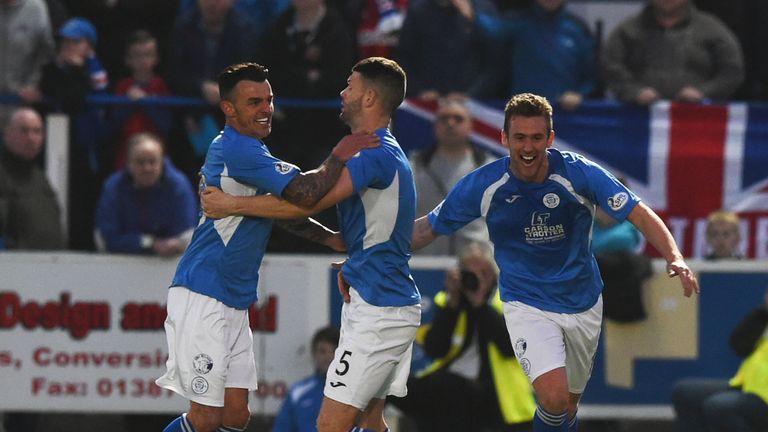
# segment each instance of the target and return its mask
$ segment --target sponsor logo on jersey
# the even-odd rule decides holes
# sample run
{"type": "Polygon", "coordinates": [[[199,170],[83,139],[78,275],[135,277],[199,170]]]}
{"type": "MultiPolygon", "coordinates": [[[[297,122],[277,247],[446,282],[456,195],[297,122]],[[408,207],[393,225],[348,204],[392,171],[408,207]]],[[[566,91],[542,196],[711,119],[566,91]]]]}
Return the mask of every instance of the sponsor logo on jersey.
{"type": "Polygon", "coordinates": [[[613,196],[608,198],[607,202],[609,207],[613,210],[616,211],[620,210],[629,200],[628,194],[625,192],[619,192],[613,196]]]}
{"type": "Polygon", "coordinates": [[[548,208],[552,209],[558,206],[560,202],[560,199],[558,195],[554,193],[547,193],[543,198],[543,204],[548,208]]]}
{"type": "Polygon", "coordinates": [[[527,348],[527,343],[526,339],[522,338],[519,338],[515,343],[515,345],[514,349],[515,353],[518,357],[522,357],[525,353],[527,348]]]}
{"type": "Polygon", "coordinates": [[[194,369],[197,373],[202,375],[206,374],[212,370],[213,366],[213,362],[210,356],[204,353],[200,353],[194,357],[193,361],[193,365],[194,369]]]}
{"type": "Polygon", "coordinates": [[[521,195],[520,195],[514,194],[516,195],[511,195],[510,197],[505,199],[506,202],[512,204],[510,203],[514,203],[517,199],[521,197],[521,195]]]}
{"type": "Polygon", "coordinates": [[[342,382],[337,381],[335,382],[331,382],[329,383],[331,387],[335,388],[340,387],[346,387],[346,384],[342,382]]]}
{"type": "Polygon", "coordinates": [[[293,170],[294,166],[290,164],[283,162],[276,162],[275,165],[275,169],[278,173],[282,174],[286,174],[293,170]]]}
{"type": "Polygon", "coordinates": [[[531,218],[531,226],[524,228],[525,238],[526,242],[530,244],[537,244],[548,243],[565,238],[565,231],[562,224],[549,224],[550,213],[545,213],[533,212],[531,218]]]}
{"type": "Polygon", "coordinates": [[[191,390],[196,394],[203,394],[207,392],[209,385],[207,381],[203,377],[197,376],[192,379],[191,384],[191,390]]]}

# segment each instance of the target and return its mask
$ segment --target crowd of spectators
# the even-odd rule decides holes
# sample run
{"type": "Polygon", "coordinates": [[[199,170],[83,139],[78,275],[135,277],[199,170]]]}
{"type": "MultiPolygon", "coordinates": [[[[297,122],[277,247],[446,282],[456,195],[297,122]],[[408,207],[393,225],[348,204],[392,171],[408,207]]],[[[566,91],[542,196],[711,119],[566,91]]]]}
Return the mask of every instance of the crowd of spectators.
{"type": "Polygon", "coordinates": [[[766,31],[759,18],[768,16],[768,4],[740,1],[735,8],[722,8],[720,2],[703,0],[646,0],[639,15],[628,17],[602,41],[584,20],[570,11],[566,0],[141,0],[0,0],[0,123],[5,126],[14,104],[29,105],[42,114],[62,111],[71,117],[68,248],[94,251],[93,234],[97,202],[104,180],[126,164],[126,144],[133,134],[150,132],[166,144],[165,155],[194,183],[211,139],[223,124],[214,76],[228,64],[248,60],[267,65],[278,102],[274,133],[269,142],[276,155],[310,169],[345,132],[335,108],[279,103],[283,100],[334,100],[351,65],[362,56],[381,55],[399,60],[409,74],[408,96],[436,100],[447,96],[502,100],[523,90],[543,94],[564,109],[576,109],[584,99],[609,98],[646,105],[660,98],[688,102],[719,101],[735,98],[754,100],[768,97],[768,61],[755,42],[766,31]],[[154,105],[137,101],[151,96],[188,96],[201,101],[194,106],[154,105]],[[86,104],[88,95],[113,93],[132,101],[102,105],[86,104]]]}

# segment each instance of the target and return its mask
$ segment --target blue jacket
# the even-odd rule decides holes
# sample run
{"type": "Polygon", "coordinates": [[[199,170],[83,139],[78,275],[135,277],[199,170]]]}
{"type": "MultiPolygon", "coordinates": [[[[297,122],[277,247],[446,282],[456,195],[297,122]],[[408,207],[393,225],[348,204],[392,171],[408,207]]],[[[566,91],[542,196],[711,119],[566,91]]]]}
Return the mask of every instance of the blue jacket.
{"type": "Polygon", "coordinates": [[[586,24],[563,7],[553,12],[548,12],[534,3],[528,12],[505,19],[481,13],[477,16],[477,24],[486,37],[498,43],[504,43],[504,52],[500,53],[499,57],[502,70],[496,72],[511,95],[526,92],[542,95],[552,102],[556,102],[558,96],[567,91],[577,92],[586,97],[596,89],[597,71],[594,40],[586,24]]]}
{"type": "Polygon", "coordinates": [[[163,167],[163,173],[158,184],[151,188],[142,190],[134,187],[132,178],[126,170],[117,171],[106,180],[103,186],[96,213],[96,227],[106,244],[106,249],[111,252],[130,253],[149,253],[148,249],[142,247],[141,240],[143,234],[159,238],[175,237],[196,227],[198,217],[198,202],[191,184],[187,177],[166,158],[163,167]]]}
{"type": "Polygon", "coordinates": [[[289,391],[277,416],[272,431],[275,432],[316,432],[316,422],[324,396],[325,375],[314,374],[294,384],[289,391]]]}

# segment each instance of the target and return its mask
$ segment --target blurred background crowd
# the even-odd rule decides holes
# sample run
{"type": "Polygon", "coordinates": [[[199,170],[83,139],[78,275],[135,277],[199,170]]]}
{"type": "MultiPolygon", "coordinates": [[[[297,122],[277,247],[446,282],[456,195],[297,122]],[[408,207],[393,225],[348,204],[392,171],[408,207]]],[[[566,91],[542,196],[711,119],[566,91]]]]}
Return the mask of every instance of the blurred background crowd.
{"type": "MultiPolygon", "coordinates": [[[[0,187],[0,227],[5,248],[95,250],[172,255],[182,252],[190,229],[196,224],[193,190],[207,147],[223,125],[215,77],[227,64],[252,60],[267,65],[276,99],[273,133],[267,141],[273,154],[307,169],[315,168],[346,130],[338,119],[337,98],[352,65],[359,59],[377,54],[398,60],[408,73],[408,97],[430,100],[464,98],[503,100],[524,90],[544,95],[563,110],[576,110],[585,99],[615,99],[624,103],[646,105],[662,99],[696,103],[768,99],[768,55],[759,45],[767,38],[768,4],[758,0],[669,0],[629,1],[636,10],[608,32],[573,12],[565,0],[0,0],[0,122],[4,127],[0,187]],[[40,172],[44,127],[39,118],[60,111],[70,119],[69,182],[66,236],[52,234],[59,220],[51,190],[43,175],[30,183],[23,179],[40,172]],[[163,208],[185,208],[162,218],[163,208]],[[20,204],[13,196],[31,196],[36,196],[20,204]],[[43,225],[47,232],[34,232],[43,225]]],[[[323,252],[319,247],[293,241],[290,251],[323,252]]],[[[270,243],[271,251],[289,251],[280,233],[270,243]]],[[[430,152],[413,160],[440,163],[442,152],[430,152]]],[[[486,155],[477,154],[457,176],[485,161],[486,155]]],[[[446,119],[446,126],[456,128],[457,121],[446,119]]]]}

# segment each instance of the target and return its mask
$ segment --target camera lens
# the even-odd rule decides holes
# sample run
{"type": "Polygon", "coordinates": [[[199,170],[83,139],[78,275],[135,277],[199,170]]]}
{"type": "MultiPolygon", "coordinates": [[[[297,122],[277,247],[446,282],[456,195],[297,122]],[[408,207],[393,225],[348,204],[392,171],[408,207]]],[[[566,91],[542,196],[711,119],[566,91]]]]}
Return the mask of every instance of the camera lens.
{"type": "Polygon", "coordinates": [[[461,284],[463,289],[469,292],[475,292],[479,287],[479,281],[477,277],[472,271],[462,270],[460,276],[461,274],[461,284]]]}

